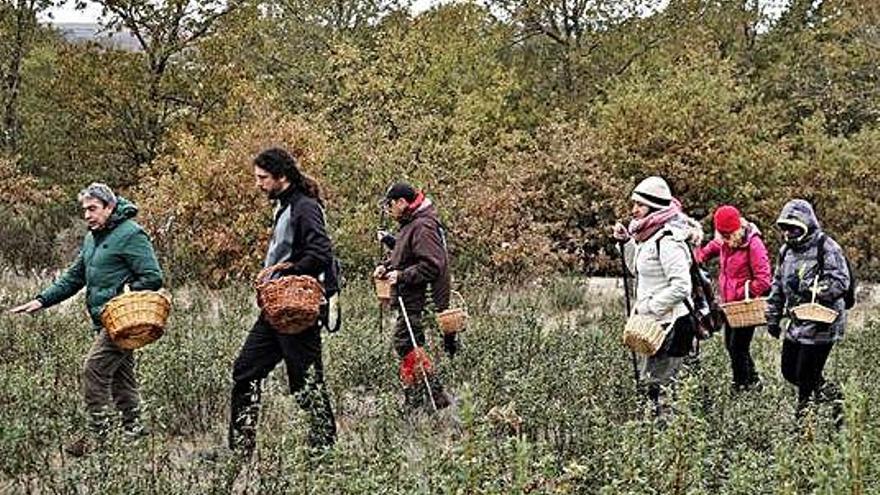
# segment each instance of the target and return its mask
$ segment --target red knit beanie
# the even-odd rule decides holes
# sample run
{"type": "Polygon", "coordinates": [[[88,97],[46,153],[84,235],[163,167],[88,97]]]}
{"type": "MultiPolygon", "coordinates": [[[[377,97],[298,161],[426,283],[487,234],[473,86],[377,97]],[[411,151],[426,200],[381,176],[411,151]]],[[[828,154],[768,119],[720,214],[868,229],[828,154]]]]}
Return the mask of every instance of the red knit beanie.
{"type": "Polygon", "coordinates": [[[717,209],[714,215],[714,224],[716,231],[722,234],[730,234],[739,230],[742,224],[739,211],[735,207],[728,205],[724,205],[717,209]]]}

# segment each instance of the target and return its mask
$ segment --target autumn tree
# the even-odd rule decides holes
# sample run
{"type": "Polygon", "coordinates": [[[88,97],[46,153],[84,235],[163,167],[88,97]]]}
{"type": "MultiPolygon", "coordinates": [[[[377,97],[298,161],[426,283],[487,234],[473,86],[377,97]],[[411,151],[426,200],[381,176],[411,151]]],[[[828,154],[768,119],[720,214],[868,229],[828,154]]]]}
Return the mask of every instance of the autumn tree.
{"type": "Polygon", "coordinates": [[[0,111],[2,111],[2,122],[0,122],[0,144],[6,153],[14,154],[19,152],[22,129],[19,109],[23,75],[23,63],[29,52],[41,37],[46,35],[45,30],[38,24],[38,16],[54,4],[51,0],[1,0],[0,5],[0,62],[0,84],[0,111]]]}

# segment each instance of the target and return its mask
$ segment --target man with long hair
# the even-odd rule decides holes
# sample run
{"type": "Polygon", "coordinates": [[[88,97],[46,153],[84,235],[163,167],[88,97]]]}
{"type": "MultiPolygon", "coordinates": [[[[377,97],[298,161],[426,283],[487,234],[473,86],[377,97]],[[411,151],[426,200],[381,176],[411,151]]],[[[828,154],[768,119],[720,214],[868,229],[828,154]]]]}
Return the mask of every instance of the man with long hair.
{"type": "MultiPolygon", "coordinates": [[[[234,363],[230,421],[228,437],[229,448],[249,456],[256,446],[256,428],[260,402],[261,382],[280,361],[284,360],[289,380],[290,392],[309,415],[308,447],[318,451],[331,447],[336,440],[336,425],[329,396],[324,385],[320,326],[317,324],[299,333],[291,335],[279,333],[261,315],[250,331],[234,363]]],[[[276,203],[272,238],[264,262],[266,267],[283,262],[291,262],[291,268],[278,272],[274,276],[293,275],[307,275],[324,282],[326,291],[333,258],[331,242],[326,232],[320,187],[314,180],[301,172],[295,158],[286,151],[278,148],[271,148],[260,153],[254,160],[254,173],[257,187],[276,203]]]]}

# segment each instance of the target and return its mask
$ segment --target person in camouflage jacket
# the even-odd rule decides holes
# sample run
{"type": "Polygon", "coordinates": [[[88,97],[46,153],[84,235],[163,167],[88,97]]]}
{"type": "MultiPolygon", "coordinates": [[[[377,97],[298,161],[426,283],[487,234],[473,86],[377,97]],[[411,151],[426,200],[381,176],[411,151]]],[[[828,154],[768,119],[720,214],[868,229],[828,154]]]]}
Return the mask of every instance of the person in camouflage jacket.
{"type": "Polygon", "coordinates": [[[768,302],[767,317],[768,333],[778,339],[782,334],[782,319],[787,318],[788,324],[785,330],[781,362],[783,377],[798,388],[798,414],[802,415],[810,400],[815,398],[817,402],[833,402],[839,421],[841,393],[838,388],[823,376],[824,366],[834,344],[843,338],[846,324],[846,309],[844,295],[852,282],[847,262],[841,246],[823,231],[811,205],[805,200],[795,199],[784,206],[776,222],[783,234],[785,244],[781,247],[768,302]],[[817,289],[815,301],[838,312],[837,320],[829,324],[797,319],[790,311],[792,307],[813,301],[813,288],[817,289]],[[822,263],[818,258],[820,253],[824,253],[822,263]]]}

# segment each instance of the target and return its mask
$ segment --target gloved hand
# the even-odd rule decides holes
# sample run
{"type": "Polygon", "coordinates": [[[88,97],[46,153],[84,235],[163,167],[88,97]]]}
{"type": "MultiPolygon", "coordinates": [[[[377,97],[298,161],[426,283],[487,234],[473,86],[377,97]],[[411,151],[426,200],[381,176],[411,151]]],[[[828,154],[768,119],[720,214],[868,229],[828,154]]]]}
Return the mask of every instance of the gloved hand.
{"type": "Polygon", "coordinates": [[[619,242],[624,242],[629,241],[630,235],[626,226],[619,222],[613,226],[613,238],[619,242]]]}
{"type": "Polygon", "coordinates": [[[388,250],[393,250],[396,244],[396,240],[395,236],[391,232],[384,230],[377,230],[377,240],[385,246],[388,250]]]}
{"type": "Polygon", "coordinates": [[[449,334],[443,336],[443,344],[444,350],[449,357],[453,358],[456,353],[459,349],[459,344],[456,334],[449,334]]]}
{"type": "Polygon", "coordinates": [[[779,324],[769,324],[767,327],[768,334],[775,338],[779,338],[781,334],[781,328],[779,324]]]}

